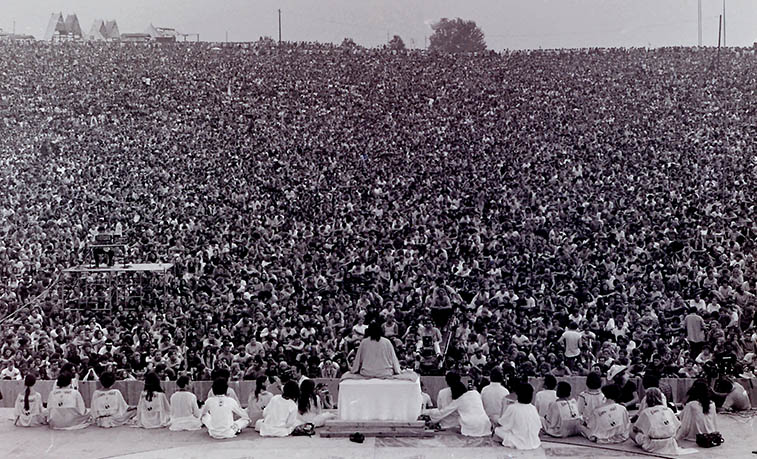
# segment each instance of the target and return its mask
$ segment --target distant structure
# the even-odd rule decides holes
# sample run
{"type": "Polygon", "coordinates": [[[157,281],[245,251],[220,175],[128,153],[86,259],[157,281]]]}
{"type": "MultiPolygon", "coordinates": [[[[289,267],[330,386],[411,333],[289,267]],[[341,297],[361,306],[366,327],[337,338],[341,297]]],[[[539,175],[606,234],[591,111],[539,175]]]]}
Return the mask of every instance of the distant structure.
{"type": "Polygon", "coordinates": [[[0,42],[7,42],[11,41],[18,42],[30,42],[35,40],[35,36],[24,34],[17,34],[5,32],[0,28],[0,42]]]}
{"type": "Polygon", "coordinates": [[[86,38],[91,41],[120,41],[121,37],[118,26],[115,20],[110,20],[106,22],[100,18],[94,21],[86,38]]]}
{"type": "Polygon", "coordinates": [[[121,42],[128,43],[143,43],[150,42],[152,38],[149,34],[145,33],[122,33],[120,39],[121,37],[121,42]]]}
{"type": "Polygon", "coordinates": [[[78,19],[77,14],[70,14],[64,19],[62,13],[53,13],[51,16],[43,38],[46,41],[65,41],[80,40],[84,38],[78,19]]]}
{"type": "Polygon", "coordinates": [[[177,41],[177,38],[180,34],[174,28],[160,27],[156,27],[151,23],[145,31],[146,34],[150,35],[151,39],[159,43],[173,43],[177,41]]]}

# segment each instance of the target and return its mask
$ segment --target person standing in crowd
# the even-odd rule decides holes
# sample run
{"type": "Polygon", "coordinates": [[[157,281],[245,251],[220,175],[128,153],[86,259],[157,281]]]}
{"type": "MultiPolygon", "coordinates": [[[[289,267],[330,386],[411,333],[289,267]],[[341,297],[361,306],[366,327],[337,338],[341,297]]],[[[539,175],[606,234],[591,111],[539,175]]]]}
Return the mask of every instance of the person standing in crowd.
{"type": "Polygon", "coordinates": [[[197,397],[189,389],[190,381],[188,375],[183,375],[178,378],[176,383],[178,390],[170,397],[170,417],[169,430],[174,431],[191,431],[198,430],[202,427],[201,416],[201,411],[198,404],[197,397]]]}
{"type": "Polygon", "coordinates": [[[568,325],[568,329],[564,331],[558,340],[558,343],[564,345],[564,350],[565,362],[568,369],[572,371],[577,370],[577,362],[581,352],[581,345],[583,336],[582,332],[578,331],[578,325],[575,321],[571,321],[568,325]]]}
{"type": "Polygon", "coordinates": [[[72,387],[72,378],[70,373],[65,372],[60,374],[57,380],[56,386],[49,395],[47,403],[49,414],[48,422],[51,428],[57,430],[76,430],[88,427],[91,423],[91,414],[86,408],[80,392],[72,387]]]}
{"type": "Polygon", "coordinates": [[[32,389],[36,382],[36,378],[30,374],[24,378],[25,391],[17,396],[14,407],[14,425],[21,427],[33,427],[42,425],[47,423],[46,415],[41,396],[38,392],[32,389]]]}
{"type": "Polygon", "coordinates": [[[217,439],[225,439],[232,438],[239,434],[243,429],[249,425],[250,420],[246,412],[239,405],[236,400],[226,395],[228,388],[228,384],[226,378],[222,377],[218,377],[213,382],[212,390],[213,394],[205,403],[200,413],[200,417],[208,432],[211,437],[217,439]],[[238,416],[238,420],[234,420],[234,415],[238,416]]]}
{"type": "Polygon", "coordinates": [[[687,339],[689,343],[691,355],[694,357],[698,356],[702,350],[706,340],[705,333],[705,323],[702,317],[699,315],[696,307],[690,307],[688,310],[688,314],[684,317],[683,321],[686,331],[687,339]]]}
{"type": "Polygon", "coordinates": [[[494,430],[494,436],[502,440],[503,446],[523,450],[537,449],[541,446],[539,435],[542,426],[540,417],[536,409],[531,403],[533,396],[533,387],[529,384],[519,384],[516,389],[517,397],[517,403],[509,405],[501,417],[497,420],[498,425],[494,430]]]}
{"type": "Polygon", "coordinates": [[[148,372],[145,376],[144,388],[140,395],[140,397],[137,407],[136,421],[135,422],[136,426],[148,429],[161,428],[168,426],[170,419],[170,404],[161,386],[159,377],[153,372],[148,372]]]}

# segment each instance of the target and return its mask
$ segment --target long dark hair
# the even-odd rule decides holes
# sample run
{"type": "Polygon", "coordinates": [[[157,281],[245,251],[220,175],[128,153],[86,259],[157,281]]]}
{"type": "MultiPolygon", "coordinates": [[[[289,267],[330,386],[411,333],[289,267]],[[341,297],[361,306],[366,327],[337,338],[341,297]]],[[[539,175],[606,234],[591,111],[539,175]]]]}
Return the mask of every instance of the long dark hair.
{"type": "Polygon", "coordinates": [[[147,401],[152,401],[154,393],[159,392],[163,392],[158,375],[154,372],[150,372],[145,375],[145,379],[144,390],[146,393],[146,397],[145,397],[147,401]]]}
{"type": "Polygon", "coordinates": [[[25,388],[24,406],[24,410],[27,411],[30,409],[29,401],[30,391],[31,393],[31,388],[36,382],[35,376],[31,374],[27,374],[25,378],[25,382],[26,390],[25,388]]]}
{"type": "Polygon", "coordinates": [[[711,397],[709,388],[706,382],[702,380],[696,380],[687,393],[688,401],[696,400],[701,404],[703,413],[708,414],[710,409],[711,401],[711,397]]]}
{"type": "Polygon", "coordinates": [[[310,379],[306,379],[301,383],[300,388],[300,392],[298,402],[298,409],[300,414],[305,414],[310,410],[311,406],[315,406],[317,404],[317,400],[315,392],[315,382],[310,379]]]}
{"type": "Polygon", "coordinates": [[[284,385],[282,393],[282,398],[290,400],[295,401],[299,399],[299,387],[297,383],[293,381],[287,381],[284,385]]]}
{"type": "Polygon", "coordinates": [[[366,330],[366,336],[372,340],[376,341],[380,341],[380,339],[383,335],[383,330],[381,324],[373,320],[368,326],[366,330]]]}
{"type": "Polygon", "coordinates": [[[259,399],[259,396],[261,392],[265,389],[268,377],[264,375],[262,375],[257,377],[256,380],[256,385],[255,389],[254,394],[256,400],[259,399]]]}
{"type": "Polygon", "coordinates": [[[468,390],[465,384],[459,381],[449,385],[451,392],[452,399],[455,400],[467,392],[468,390]]]}

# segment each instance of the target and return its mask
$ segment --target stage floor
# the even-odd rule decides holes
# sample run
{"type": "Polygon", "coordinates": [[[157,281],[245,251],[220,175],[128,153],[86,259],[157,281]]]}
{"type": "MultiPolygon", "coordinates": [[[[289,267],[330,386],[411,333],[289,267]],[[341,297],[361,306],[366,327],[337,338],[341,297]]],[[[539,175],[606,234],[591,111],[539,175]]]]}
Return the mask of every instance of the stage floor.
{"type": "MultiPolygon", "coordinates": [[[[445,432],[428,439],[400,438],[366,438],[363,444],[352,443],[347,439],[334,439],[314,437],[262,438],[250,428],[234,439],[221,441],[211,439],[204,430],[193,432],[170,432],[165,429],[149,430],[126,427],[103,429],[92,427],[78,431],[53,431],[45,427],[35,428],[15,428],[10,420],[12,409],[4,408],[0,410],[0,434],[1,456],[11,458],[106,458],[153,459],[162,458],[233,459],[270,458],[283,459],[336,458],[381,459],[426,459],[467,458],[486,459],[560,457],[584,458],[657,457],[665,456],[648,455],[628,442],[611,450],[592,447],[580,439],[566,439],[576,444],[567,445],[547,442],[538,450],[522,452],[502,447],[489,438],[478,439],[445,432]]],[[[719,427],[725,439],[724,446],[705,450],[699,448],[699,453],[681,457],[692,458],[757,458],[750,452],[757,449],[757,427],[750,416],[720,416],[719,427]]],[[[697,447],[693,443],[682,442],[681,447],[697,447]]]]}

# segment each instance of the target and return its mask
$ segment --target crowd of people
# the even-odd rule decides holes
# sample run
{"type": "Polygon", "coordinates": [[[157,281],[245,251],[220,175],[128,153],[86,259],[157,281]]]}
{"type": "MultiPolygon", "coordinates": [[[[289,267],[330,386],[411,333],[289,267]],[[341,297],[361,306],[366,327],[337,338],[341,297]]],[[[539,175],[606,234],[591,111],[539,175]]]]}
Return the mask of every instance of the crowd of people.
{"type": "Polygon", "coordinates": [[[347,371],[369,324],[378,321],[395,348],[400,366],[426,375],[451,370],[478,378],[499,367],[507,377],[584,375],[623,366],[631,377],[654,373],[664,377],[753,376],[755,364],[755,177],[754,52],[681,48],[508,52],[458,56],[304,45],[211,48],[206,45],[12,44],[0,44],[0,319],[0,378],[57,379],[67,364],[82,381],[110,373],[117,379],[141,379],[150,372],[165,379],[211,380],[212,371],[227,370],[234,381],[295,372],[313,377],[339,377],[347,371]],[[81,285],[65,294],[57,287],[74,281],[60,272],[86,262],[88,244],[100,229],[118,227],[128,244],[126,257],[133,262],[174,264],[163,291],[156,279],[137,302],[120,302],[111,310],[95,310],[81,285]]]}

